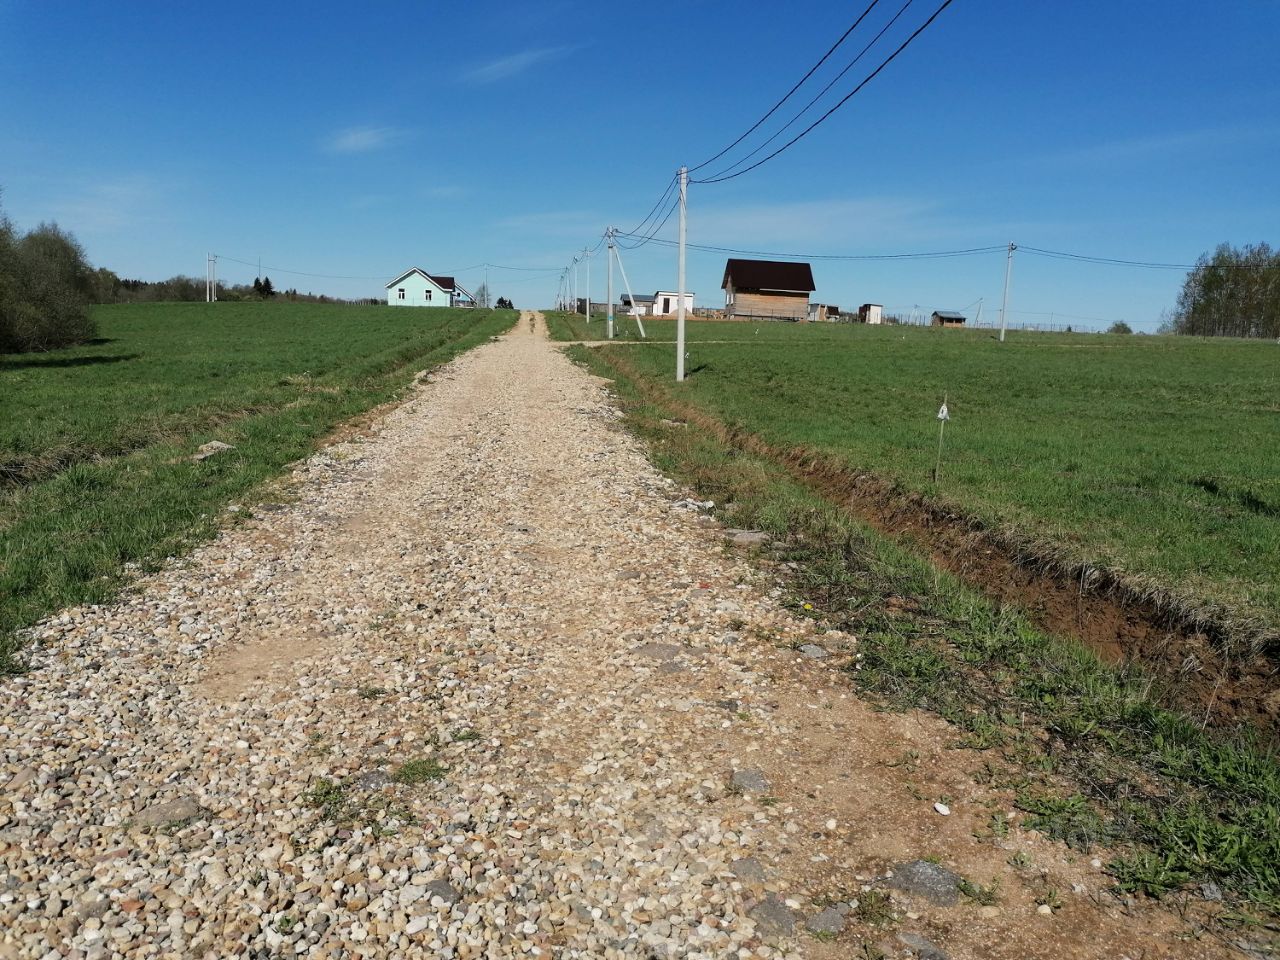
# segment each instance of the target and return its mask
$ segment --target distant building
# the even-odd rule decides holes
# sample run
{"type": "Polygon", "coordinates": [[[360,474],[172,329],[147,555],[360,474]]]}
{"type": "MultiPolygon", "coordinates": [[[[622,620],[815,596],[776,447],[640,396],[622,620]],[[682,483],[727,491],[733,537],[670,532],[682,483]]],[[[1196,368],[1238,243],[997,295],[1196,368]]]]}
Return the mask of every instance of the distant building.
{"type": "Polygon", "coordinates": [[[878,325],[883,323],[883,306],[878,304],[863,304],[859,309],[858,316],[859,321],[863,323],[878,325]]]}
{"type": "Polygon", "coordinates": [[[840,318],[840,308],[836,305],[828,304],[810,303],[808,311],[808,320],[812,322],[838,322],[840,318]]]}
{"type": "Polygon", "coordinates": [[[453,277],[440,275],[431,275],[416,267],[411,269],[386,285],[388,305],[395,306],[441,307],[458,306],[475,307],[475,298],[457,283],[453,277]]]}
{"type": "Polygon", "coordinates": [[[633,303],[631,295],[623,294],[620,301],[623,308],[632,316],[650,316],[653,312],[655,297],[651,295],[636,295],[633,303]]]}
{"type": "MultiPolygon", "coordinates": [[[[673,316],[677,314],[680,296],[678,292],[666,291],[657,291],[653,296],[652,315],[657,316],[673,316]]],[[[685,301],[685,309],[687,314],[692,314],[694,303],[694,293],[687,291],[684,295],[685,301]]]]}
{"type": "Polygon", "coordinates": [[[931,326],[944,327],[963,327],[966,322],[966,317],[958,312],[950,311],[934,311],[931,316],[931,326]]]}
{"type": "Polygon", "coordinates": [[[809,263],[767,261],[730,258],[726,264],[722,285],[725,292],[726,318],[732,320],[784,320],[797,321],[807,319],[809,311],[809,296],[816,289],[809,263]]]}

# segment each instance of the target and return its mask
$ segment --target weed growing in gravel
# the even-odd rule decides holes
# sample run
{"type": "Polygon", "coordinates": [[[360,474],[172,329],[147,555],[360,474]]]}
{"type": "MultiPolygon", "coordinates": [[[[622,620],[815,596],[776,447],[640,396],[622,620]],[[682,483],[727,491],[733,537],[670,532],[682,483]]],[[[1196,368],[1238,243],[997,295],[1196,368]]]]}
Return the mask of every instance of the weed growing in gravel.
{"type": "Polygon", "coordinates": [[[1007,861],[1011,867],[1017,870],[1023,870],[1029,868],[1032,864],[1032,857],[1025,851],[1019,850],[1010,856],[1007,861]]]}
{"type": "Polygon", "coordinates": [[[1056,911],[1062,907],[1062,902],[1061,897],[1056,888],[1047,888],[1036,897],[1036,904],[1043,906],[1048,906],[1051,910],[1056,911]]]}
{"type": "Polygon", "coordinates": [[[893,923],[896,919],[893,909],[891,897],[887,892],[879,890],[871,890],[860,893],[857,899],[857,906],[853,911],[854,916],[861,922],[873,926],[883,926],[893,923]]]}
{"type": "Polygon", "coordinates": [[[336,820],[340,818],[344,812],[347,804],[347,794],[341,785],[324,778],[319,778],[303,798],[308,805],[321,810],[327,819],[336,820]]]}
{"type": "Polygon", "coordinates": [[[400,767],[393,776],[394,781],[404,784],[413,785],[442,779],[448,770],[433,758],[418,758],[407,762],[400,767]]]}
{"type": "Polygon", "coordinates": [[[1096,845],[1105,844],[1114,839],[1114,834],[1086,798],[1078,794],[1065,797],[1024,792],[1018,796],[1017,806],[1030,814],[1024,822],[1026,827],[1040,832],[1054,839],[1061,840],[1074,849],[1087,852],[1096,845]]]}
{"type": "Polygon", "coordinates": [[[482,738],[482,734],[473,729],[463,729],[452,734],[452,741],[456,743],[461,743],[478,741],[482,738]]]}
{"type": "Polygon", "coordinates": [[[378,686],[364,686],[357,689],[357,694],[361,699],[370,700],[377,699],[384,696],[389,692],[386,688],[378,686]]]}
{"type": "Polygon", "coordinates": [[[987,885],[976,884],[966,879],[961,879],[958,884],[958,888],[961,893],[975,903],[984,906],[992,906],[999,902],[1000,878],[995,878],[987,885]]]}

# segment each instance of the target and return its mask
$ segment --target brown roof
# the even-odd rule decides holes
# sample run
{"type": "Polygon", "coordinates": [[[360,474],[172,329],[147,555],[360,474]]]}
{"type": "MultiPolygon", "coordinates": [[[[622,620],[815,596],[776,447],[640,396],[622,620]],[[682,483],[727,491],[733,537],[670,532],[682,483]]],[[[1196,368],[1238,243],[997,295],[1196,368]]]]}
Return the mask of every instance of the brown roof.
{"type": "Polygon", "coordinates": [[[727,261],[721,288],[726,288],[731,277],[736,289],[752,289],[797,292],[811,292],[816,289],[810,264],[803,262],[788,262],[753,260],[731,258],[727,261]]]}
{"type": "Polygon", "coordinates": [[[427,274],[431,279],[444,290],[448,292],[454,292],[456,288],[455,278],[450,276],[432,275],[427,274]]]}

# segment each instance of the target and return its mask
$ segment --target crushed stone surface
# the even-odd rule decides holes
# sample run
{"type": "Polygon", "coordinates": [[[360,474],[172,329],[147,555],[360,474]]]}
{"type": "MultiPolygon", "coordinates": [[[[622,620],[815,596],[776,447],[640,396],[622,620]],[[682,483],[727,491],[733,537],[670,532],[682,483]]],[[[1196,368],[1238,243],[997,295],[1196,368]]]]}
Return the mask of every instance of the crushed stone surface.
{"type": "Polygon", "coordinates": [[[725,697],[749,698],[760,683],[755,654],[730,628],[748,619],[800,637],[810,632],[753,587],[751,570],[725,550],[622,430],[602,386],[554,350],[526,324],[437,371],[369,437],[326,449],[295,469],[284,505],[270,504],[115,605],[69,611],[41,625],[33,671],[3,684],[0,759],[0,951],[9,956],[704,957],[785,956],[788,944],[765,943],[747,910],[768,893],[764,876],[743,881],[729,866],[765,846],[762,808],[728,787],[737,758],[721,744],[725,697]]]}
{"type": "MultiPolygon", "coordinates": [[[[974,799],[939,828],[922,791],[974,789],[960,754],[937,747],[941,722],[876,714],[848,695],[836,667],[853,657],[854,640],[787,612],[775,587],[682,490],[648,464],[643,447],[621,428],[604,386],[548,344],[540,318],[527,314],[513,331],[431,373],[368,434],[328,448],[296,466],[271,502],[230,514],[225,532],[110,605],[69,610],[37,626],[32,670],[0,684],[0,957],[100,960],[129,957],[754,958],[863,956],[844,924],[859,922],[892,861],[959,849],[991,814],[974,799]],[[904,744],[930,757],[919,784],[900,784],[904,744]]],[[[880,956],[912,956],[941,939],[952,957],[1092,956],[1093,938],[1149,937],[1132,915],[1078,896],[1061,918],[1038,916],[1030,893],[1000,909],[900,903],[893,926],[866,930],[880,956]]],[[[1098,883],[1052,846],[1031,847],[1041,858],[1099,899],[1098,883]]]]}

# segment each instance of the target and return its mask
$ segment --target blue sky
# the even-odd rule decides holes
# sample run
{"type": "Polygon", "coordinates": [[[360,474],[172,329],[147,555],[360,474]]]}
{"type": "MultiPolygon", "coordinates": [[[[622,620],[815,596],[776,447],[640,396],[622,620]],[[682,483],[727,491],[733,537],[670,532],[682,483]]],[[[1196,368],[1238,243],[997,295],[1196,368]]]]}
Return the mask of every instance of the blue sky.
{"type": "MultiPolygon", "coordinates": [[[[5,211],[21,227],[52,218],[81,237],[94,263],[147,280],[203,272],[206,250],[266,264],[275,284],[347,296],[380,295],[381,282],[298,276],[280,270],[387,279],[411,264],[446,273],[480,263],[559,268],[611,223],[625,230],[645,216],[679,163],[698,164],[746,129],[841,35],[865,3],[752,4],[717,0],[607,4],[563,0],[453,4],[224,4],[202,8],[167,2],[56,4],[0,0],[0,183],[5,211]]],[[[1106,257],[1184,263],[1221,242],[1280,241],[1280,74],[1274,70],[1280,3],[1269,0],[1031,3],[1008,0],[956,0],[921,38],[824,125],[779,158],[733,181],[690,187],[690,241],[712,245],[821,254],[883,254],[1019,243],[1106,257]]],[[[1065,262],[1020,254],[1015,262],[1010,319],[1119,318],[1149,330],[1175,301],[1183,274],[1065,262]]],[[[997,253],[948,261],[814,263],[819,300],[855,306],[867,300],[905,309],[962,308],[983,297],[987,319],[998,306],[1005,258],[997,253]]],[[[675,252],[654,244],[623,255],[638,291],[674,286],[675,252]]],[[[522,306],[547,305],[555,295],[556,277],[493,269],[490,287],[522,306]]],[[[688,277],[700,303],[717,304],[724,256],[694,251],[688,277]]],[[[859,30],[830,62],[840,68],[872,34],[859,30]]],[[[899,23],[920,24],[937,4],[916,0],[899,23]]],[[[224,260],[222,278],[250,281],[256,270],[224,260]]],[[[887,0],[868,19],[879,27],[902,3],[887,0]]],[[[592,290],[603,298],[603,260],[596,260],[592,290]]],[[[848,90],[861,65],[832,91],[848,90]]],[[[460,274],[474,288],[484,271],[460,274]]]]}

